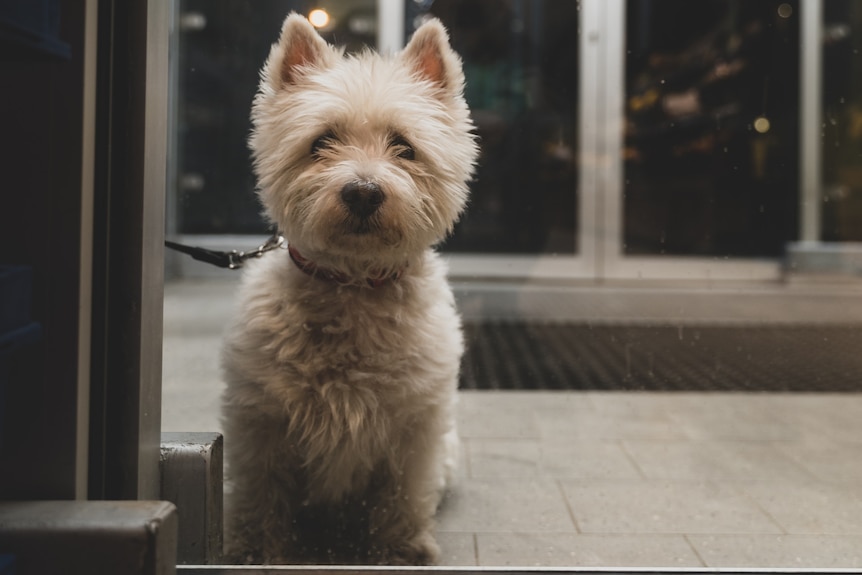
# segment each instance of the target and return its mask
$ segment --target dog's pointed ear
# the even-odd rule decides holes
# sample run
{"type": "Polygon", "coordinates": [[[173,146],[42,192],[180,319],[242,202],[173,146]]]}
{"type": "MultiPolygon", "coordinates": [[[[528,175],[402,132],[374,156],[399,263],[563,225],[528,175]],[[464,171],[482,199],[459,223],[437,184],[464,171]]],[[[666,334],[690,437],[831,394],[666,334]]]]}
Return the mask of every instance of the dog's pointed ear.
{"type": "Polygon", "coordinates": [[[330,66],[339,54],[323,40],[306,18],[296,13],[290,13],[284,21],[278,43],[273,46],[264,70],[264,75],[273,89],[277,90],[285,86],[297,83],[302,76],[307,70],[315,68],[324,68],[330,66]]]}
{"type": "Polygon", "coordinates": [[[421,78],[429,81],[448,92],[460,93],[463,89],[464,80],[461,61],[457,54],[451,49],[447,32],[441,22],[436,19],[430,19],[419,27],[400,56],[411,68],[413,72],[421,78]]]}

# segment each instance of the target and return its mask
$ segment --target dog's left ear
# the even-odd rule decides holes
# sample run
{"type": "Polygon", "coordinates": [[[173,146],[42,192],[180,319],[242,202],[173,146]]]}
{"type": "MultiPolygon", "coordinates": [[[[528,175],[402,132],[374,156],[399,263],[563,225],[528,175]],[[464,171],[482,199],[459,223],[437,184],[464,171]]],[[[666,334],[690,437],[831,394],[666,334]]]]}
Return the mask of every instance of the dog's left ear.
{"type": "Polygon", "coordinates": [[[463,90],[464,80],[461,61],[457,54],[451,49],[447,32],[438,19],[432,19],[427,21],[419,27],[400,56],[420,78],[430,81],[446,91],[459,93],[463,90]]]}

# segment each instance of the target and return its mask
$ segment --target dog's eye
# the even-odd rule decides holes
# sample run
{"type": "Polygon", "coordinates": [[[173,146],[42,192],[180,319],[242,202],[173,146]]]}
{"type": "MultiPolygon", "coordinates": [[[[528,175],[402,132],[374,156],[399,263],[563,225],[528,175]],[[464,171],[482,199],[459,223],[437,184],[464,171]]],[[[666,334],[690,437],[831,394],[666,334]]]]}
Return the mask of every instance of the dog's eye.
{"type": "Polygon", "coordinates": [[[336,140],[335,134],[330,130],[315,139],[311,147],[311,155],[315,156],[319,155],[321,151],[330,147],[331,147],[336,140]]]}
{"type": "Polygon", "coordinates": [[[415,151],[411,144],[403,137],[399,135],[395,135],[390,142],[390,146],[393,150],[396,156],[402,159],[409,160],[415,160],[415,151]]]}

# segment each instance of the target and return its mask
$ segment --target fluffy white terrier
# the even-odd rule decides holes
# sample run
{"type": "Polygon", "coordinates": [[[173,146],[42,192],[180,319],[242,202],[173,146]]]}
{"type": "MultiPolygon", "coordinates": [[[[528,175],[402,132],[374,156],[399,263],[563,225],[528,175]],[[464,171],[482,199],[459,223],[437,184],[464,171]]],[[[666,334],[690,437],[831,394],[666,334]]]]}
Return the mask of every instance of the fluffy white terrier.
{"type": "Polygon", "coordinates": [[[227,556],[245,562],[360,562],[402,564],[432,564],[440,553],[433,536],[433,517],[456,457],[457,443],[453,413],[463,340],[444,264],[431,248],[447,236],[464,208],[477,153],[469,112],[462,95],[464,80],[460,59],[450,48],[445,28],[434,19],[421,26],[402,53],[386,58],[369,52],[347,57],[324,41],[302,16],[289,15],[264,67],[252,112],[254,130],[250,140],[264,213],[288,238],[289,251],[276,250],[249,264],[242,285],[238,313],[225,341],[223,364],[227,384],[223,408],[229,484],[227,507],[227,556]]]}

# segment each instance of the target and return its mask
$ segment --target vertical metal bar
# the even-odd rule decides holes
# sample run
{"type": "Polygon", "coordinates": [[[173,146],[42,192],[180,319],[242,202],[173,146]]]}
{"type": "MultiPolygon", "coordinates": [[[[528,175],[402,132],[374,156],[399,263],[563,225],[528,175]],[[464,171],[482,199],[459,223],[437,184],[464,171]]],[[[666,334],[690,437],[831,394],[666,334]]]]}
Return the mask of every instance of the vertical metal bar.
{"type": "Polygon", "coordinates": [[[167,159],[167,132],[168,108],[170,3],[162,0],[147,0],[145,104],[144,109],[143,189],[141,223],[142,242],[140,283],[141,311],[139,416],[138,499],[155,499],[159,497],[160,487],[159,459],[160,455],[161,423],[162,324],[163,310],[166,163],[167,159]]]}
{"type": "MultiPolygon", "coordinates": [[[[165,0],[169,4],[168,47],[169,52],[168,65],[168,126],[178,126],[179,86],[179,69],[181,33],[177,24],[179,20],[181,0],[165,0]]],[[[179,206],[179,196],[177,188],[178,172],[180,162],[179,129],[170,129],[167,138],[167,155],[165,225],[166,237],[175,237],[179,232],[180,225],[179,206]]],[[[181,276],[182,266],[179,254],[168,252],[165,255],[165,274],[167,280],[181,276]]]]}
{"type": "Polygon", "coordinates": [[[603,228],[600,217],[599,161],[600,155],[598,136],[601,124],[599,113],[602,94],[599,85],[601,77],[601,49],[604,0],[582,0],[580,13],[579,56],[579,67],[580,71],[578,111],[579,117],[579,146],[580,162],[578,180],[578,201],[579,205],[578,238],[579,254],[583,259],[587,273],[597,275],[601,259],[601,248],[596,240],[603,228]]]}
{"type": "Polygon", "coordinates": [[[801,41],[800,46],[800,90],[801,94],[800,119],[800,212],[800,240],[804,242],[816,242],[821,240],[822,170],[821,154],[822,132],[821,119],[822,77],[822,39],[823,13],[822,0],[800,0],[801,41]]]}
{"type": "Polygon", "coordinates": [[[95,178],[96,110],[98,0],[86,0],[84,9],[83,85],[81,183],[80,271],[78,345],[76,460],[75,499],[86,499],[88,486],[90,374],[91,338],[93,239],[93,211],[95,178]]]}
{"type": "Polygon", "coordinates": [[[608,0],[603,3],[605,11],[601,89],[603,93],[600,101],[603,105],[601,110],[600,153],[602,164],[600,187],[603,202],[601,207],[604,226],[598,240],[601,245],[601,264],[599,268],[603,277],[610,267],[617,264],[624,256],[623,152],[625,74],[625,0],[608,0]]]}
{"type": "Polygon", "coordinates": [[[378,51],[382,53],[394,53],[402,49],[405,44],[405,0],[377,0],[377,10],[378,34],[377,32],[378,51]]]}
{"type": "Polygon", "coordinates": [[[161,395],[161,354],[168,60],[168,3],[161,0],[102,0],[99,5],[100,54],[96,199],[94,229],[94,294],[90,453],[90,497],[94,499],[157,499],[159,492],[159,466],[161,395]]]}

